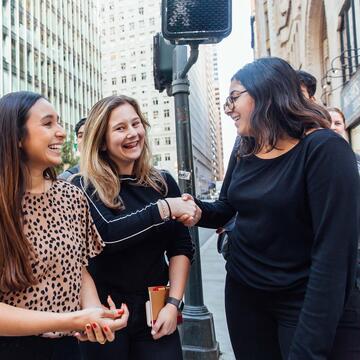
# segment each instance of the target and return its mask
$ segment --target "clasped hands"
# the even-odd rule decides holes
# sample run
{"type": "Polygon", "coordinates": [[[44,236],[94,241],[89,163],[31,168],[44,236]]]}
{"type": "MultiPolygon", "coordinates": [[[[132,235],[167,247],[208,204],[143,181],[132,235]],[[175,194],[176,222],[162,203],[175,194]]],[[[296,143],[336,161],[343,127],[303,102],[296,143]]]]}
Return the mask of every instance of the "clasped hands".
{"type": "Polygon", "coordinates": [[[85,325],[85,329],[81,332],[77,332],[73,335],[80,341],[84,341],[97,342],[101,344],[114,341],[115,335],[115,331],[119,330],[127,326],[127,322],[129,317],[129,311],[125,303],[121,305],[120,309],[117,309],[110,296],[108,296],[107,301],[110,308],[104,307],[90,308],[84,309],[80,311],[80,322],[85,325]]]}
{"type": "Polygon", "coordinates": [[[200,208],[196,204],[193,198],[190,194],[184,193],[181,197],[173,198],[168,198],[166,199],[169,205],[171,210],[171,214],[173,219],[178,221],[189,227],[194,225],[200,220],[202,212],[200,208]]]}

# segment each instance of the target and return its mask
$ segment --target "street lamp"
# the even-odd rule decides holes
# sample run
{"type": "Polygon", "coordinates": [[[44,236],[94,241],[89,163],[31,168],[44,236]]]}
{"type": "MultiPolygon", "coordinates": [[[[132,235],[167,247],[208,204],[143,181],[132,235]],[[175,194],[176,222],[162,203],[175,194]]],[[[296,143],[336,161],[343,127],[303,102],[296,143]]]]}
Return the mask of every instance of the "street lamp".
{"type": "MultiPolygon", "coordinates": [[[[174,96],[175,108],[178,167],[178,178],[181,191],[195,195],[195,177],[193,161],[189,103],[190,85],[187,74],[193,64],[197,61],[199,44],[217,43],[230,34],[231,30],[231,0],[162,0],[162,30],[164,38],[177,45],[173,51],[173,62],[172,81],[162,82],[162,88],[166,87],[168,94],[174,96]],[[190,45],[191,50],[189,60],[187,56],[187,49],[185,45],[190,45]]],[[[187,360],[215,360],[219,358],[219,346],[216,340],[212,315],[204,304],[202,282],[199,239],[197,227],[192,227],[190,231],[196,249],[195,258],[191,270],[185,293],[185,305],[183,313],[184,322],[180,330],[184,357],[187,360]]]]}

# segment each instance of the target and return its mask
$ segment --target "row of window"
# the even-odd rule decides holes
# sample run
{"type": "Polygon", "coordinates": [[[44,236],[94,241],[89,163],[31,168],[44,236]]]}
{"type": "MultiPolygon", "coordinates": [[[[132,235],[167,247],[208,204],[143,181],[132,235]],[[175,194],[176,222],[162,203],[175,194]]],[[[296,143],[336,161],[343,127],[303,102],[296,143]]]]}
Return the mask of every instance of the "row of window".
{"type": "MultiPolygon", "coordinates": [[[[122,75],[120,79],[121,84],[123,84],[127,83],[127,77],[126,75],[122,75]]],[[[146,72],[142,72],[140,76],[141,81],[142,80],[146,80],[147,78],[147,74],[146,72]]],[[[136,74],[132,74],[130,77],[131,82],[135,82],[137,81],[137,77],[136,74]]],[[[115,77],[114,76],[111,80],[112,85],[115,86],[116,86],[118,82],[116,81],[119,80],[115,77]]],[[[106,82],[106,80],[103,81],[106,82]]]]}
{"type": "MultiPolygon", "coordinates": [[[[117,29],[115,26],[111,26],[109,29],[109,34],[112,35],[116,35],[120,33],[124,33],[125,31],[125,25],[121,24],[120,24],[117,29]]],[[[150,26],[154,26],[155,24],[155,19],[156,18],[153,17],[149,18],[149,24],[150,26]]],[[[129,28],[128,30],[135,30],[135,22],[131,22],[128,24],[129,28]]],[[[138,23],[139,27],[141,28],[145,27],[145,20],[139,20],[138,23]]],[[[107,32],[105,28],[104,28],[101,33],[104,36],[106,36],[107,32]]],[[[110,22],[115,22],[115,20],[114,16],[110,16],[110,22]]]]}
{"type": "MultiPolygon", "coordinates": [[[[161,138],[157,137],[155,137],[154,139],[153,137],[153,142],[155,146],[160,146],[161,144],[161,138]]],[[[164,145],[171,145],[172,141],[171,143],[171,137],[165,137],[163,138],[164,142],[164,145]]]]}
{"type": "Polygon", "coordinates": [[[171,154],[169,153],[165,153],[163,154],[154,154],[153,157],[153,161],[155,166],[157,166],[162,160],[162,155],[164,156],[164,161],[170,161],[171,159],[171,154]]]}

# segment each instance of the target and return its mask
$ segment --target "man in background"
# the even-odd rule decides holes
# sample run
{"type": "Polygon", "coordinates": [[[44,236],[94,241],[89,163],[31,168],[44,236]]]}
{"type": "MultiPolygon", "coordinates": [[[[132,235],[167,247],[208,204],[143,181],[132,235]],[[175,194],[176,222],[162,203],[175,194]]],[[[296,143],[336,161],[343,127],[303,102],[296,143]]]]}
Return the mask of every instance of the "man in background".
{"type": "MultiPolygon", "coordinates": [[[[77,144],[79,153],[81,154],[82,147],[82,143],[84,132],[86,118],[82,118],[75,126],[75,132],[77,140],[77,144]]],[[[68,169],[62,173],[58,176],[59,179],[66,180],[71,176],[75,174],[79,173],[79,166],[78,164],[68,169]]]]}

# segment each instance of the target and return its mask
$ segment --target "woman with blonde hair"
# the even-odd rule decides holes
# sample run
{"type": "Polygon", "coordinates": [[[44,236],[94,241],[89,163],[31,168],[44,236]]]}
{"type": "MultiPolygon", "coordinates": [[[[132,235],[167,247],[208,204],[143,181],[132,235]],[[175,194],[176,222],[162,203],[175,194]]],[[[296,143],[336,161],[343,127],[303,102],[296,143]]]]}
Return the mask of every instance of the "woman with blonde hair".
{"type": "Polygon", "coordinates": [[[89,114],[85,128],[82,156],[80,164],[81,174],[73,179],[73,183],[81,188],[89,200],[95,224],[106,245],[104,252],[90,262],[89,270],[95,281],[101,299],[105,300],[110,293],[116,303],[126,303],[130,311],[129,325],[127,329],[118,333],[115,341],[102,347],[88,343],[81,346],[85,359],[182,359],[182,355],[177,325],[177,316],[183,295],[193,253],[193,247],[188,230],[172,219],[186,213],[194,217],[196,207],[192,201],[187,202],[178,197],[180,193],[176,183],[169,173],[157,170],[152,166],[147,134],[149,124],[141,113],[139,106],[135,100],[126,96],[111,96],[101,100],[93,106],[89,114]],[[153,328],[147,327],[145,308],[145,303],[148,299],[148,287],[166,285],[170,280],[170,291],[166,306],[162,309],[153,328]],[[169,267],[165,259],[164,252],[169,260],[169,267]]]}

